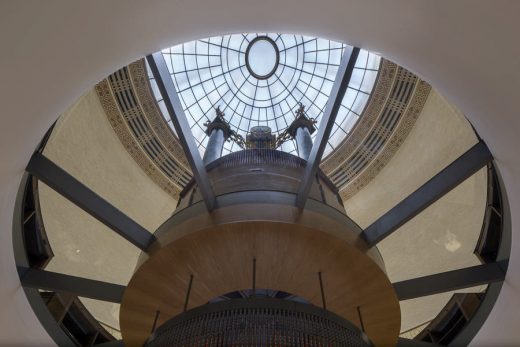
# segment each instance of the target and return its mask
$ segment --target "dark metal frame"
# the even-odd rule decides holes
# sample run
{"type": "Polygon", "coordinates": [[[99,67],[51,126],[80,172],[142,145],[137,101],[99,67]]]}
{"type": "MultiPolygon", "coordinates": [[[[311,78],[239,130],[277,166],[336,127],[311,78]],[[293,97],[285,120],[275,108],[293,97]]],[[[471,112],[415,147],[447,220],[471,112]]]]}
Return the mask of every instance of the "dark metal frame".
{"type": "Polygon", "coordinates": [[[113,230],[118,234],[145,252],[149,245],[155,241],[155,237],[149,232],[126,215],[69,174],[39,152],[35,152],[31,158],[25,170],[31,174],[98,220],[113,230]]]}
{"type": "Polygon", "coordinates": [[[185,114],[163,56],[161,51],[147,56],[147,60],[169,113],[172,117],[172,121],[192,171],[194,177],[198,185],[208,211],[212,211],[215,205],[215,195],[212,188],[203,162],[194,139],[191,133],[191,129],[186,118],[185,114]]]}
{"type": "Polygon", "coordinates": [[[466,152],[418,189],[403,200],[364,230],[362,236],[369,245],[374,246],[379,242],[417,215],[432,204],[493,160],[492,155],[484,142],[480,141],[466,152]]]}
{"type": "MultiPolygon", "coordinates": [[[[396,283],[394,285],[401,301],[412,298],[479,284],[492,282],[489,287],[480,308],[464,329],[450,345],[454,346],[467,345],[475,335],[489,313],[498,296],[506,270],[511,241],[511,231],[509,219],[504,219],[503,233],[497,262],[478,266],[396,283]]],[[[20,215],[22,203],[17,200],[17,205],[13,229],[13,235],[16,255],[22,284],[32,306],[46,328],[58,344],[66,346],[71,345],[66,336],[56,324],[53,317],[49,314],[39,295],[37,288],[43,288],[74,293],[78,295],[117,302],[125,287],[116,285],[38,270],[30,269],[26,259],[20,228],[22,223],[20,215]],[[111,293],[107,294],[103,288],[110,288],[111,293]],[[99,290],[105,292],[100,294],[99,290]]],[[[509,212],[503,186],[500,181],[499,183],[502,194],[503,208],[502,215],[508,218],[509,212]]],[[[19,201],[23,199],[26,182],[31,177],[27,174],[20,189],[19,201]]],[[[400,339],[398,344],[403,346],[410,345],[408,340],[400,339]]],[[[256,192],[269,195],[269,202],[275,192],[256,192]]],[[[290,201],[290,196],[283,201],[290,201]]],[[[259,198],[252,195],[252,199],[259,198]]],[[[113,342],[117,345],[121,342],[113,342]]]]}
{"type": "MultiPolygon", "coordinates": [[[[29,261],[26,253],[23,235],[23,211],[24,201],[26,197],[26,188],[32,179],[30,175],[26,173],[22,177],[16,200],[13,221],[13,249],[18,272],[20,279],[24,276],[23,270],[30,267],[29,261]]],[[[50,336],[58,346],[67,346],[76,347],[71,338],[60,327],[42,299],[38,289],[22,286],[23,290],[31,307],[45,329],[50,336]]]]}
{"type": "MultiPolygon", "coordinates": [[[[270,122],[275,134],[281,134],[294,118],[293,112],[300,102],[304,103],[308,110],[312,110],[312,116],[318,118],[322,115],[326,104],[322,102],[323,97],[328,98],[341,58],[341,53],[347,46],[338,42],[287,34],[243,34],[227,35],[188,42],[162,51],[167,63],[173,67],[171,76],[174,81],[192,128],[197,132],[204,131],[203,120],[218,105],[225,112],[235,131],[244,136],[252,126],[264,122],[270,122]],[[280,51],[280,66],[271,78],[260,81],[249,73],[244,60],[246,48],[255,36],[268,36],[275,41],[280,51]],[[261,94],[269,94],[270,101],[259,106],[256,101],[265,101],[261,94]],[[204,87],[204,94],[194,91],[200,87],[204,87]],[[207,97],[214,92],[218,99],[207,97]],[[250,93],[242,87],[253,88],[250,93]],[[209,71],[209,77],[204,72],[209,71]]],[[[360,99],[370,95],[372,88],[367,88],[361,81],[362,89],[352,85],[349,90],[355,94],[352,102],[342,104],[345,117],[337,118],[330,137],[339,139],[347,135],[349,129],[344,129],[348,113],[359,117],[361,109],[353,106],[360,99]]],[[[369,75],[377,75],[379,68],[367,64],[373,54],[368,52],[362,59],[358,59],[355,70],[362,73],[362,82],[369,75]]],[[[296,153],[296,142],[289,139],[283,146],[285,152],[296,153]]],[[[233,152],[238,148],[234,141],[224,143],[224,153],[233,152]]],[[[196,139],[199,148],[205,148],[208,136],[196,139]]],[[[329,141],[325,152],[340,145],[341,141],[329,141]]],[[[154,92],[159,108],[164,109],[162,97],[154,92]]],[[[163,113],[167,123],[174,127],[168,113],[163,113]]],[[[151,85],[155,91],[155,79],[149,75],[151,85]]]]}
{"type": "Polygon", "coordinates": [[[503,281],[505,277],[505,273],[503,267],[506,264],[494,263],[489,263],[441,273],[398,282],[393,284],[399,300],[406,300],[436,294],[481,285],[503,281]]]}
{"type": "MultiPolygon", "coordinates": [[[[496,176],[496,181],[490,179],[488,182],[495,185],[494,189],[498,190],[501,209],[502,223],[500,233],[501,234],[500,241],[495,262],[486,264],[487,269],[482,267],[480,271],[492,281],[494,276],[496,280],[491,282],[488,286],[483,299],[475,313],[464,327],[448,345],[452,347],[467,346],[477,334],[489,315],[500,293],[508,267],[511,248],[512,229],[511,224],[510,212],[507,195],[500,173],[497,167],[492,162],[488,164],[489,172],[493,172],[496,176]],[[502,276],[502,280],[498,279],[502,276]]],[[[404,339],[399,339],[398,347],[419,346],[436,346],[421,341],[404,339]]],[[[452,278],[452,285],[456,282],[461,282],[456,278],[452,278]]],[[[471,283],[466,283],[465,287],[471,286],[471,283]]],[[[469,275],[471,281],[471,272],[475,270],[470,270],[469,275]]],[[[466,269],[460,269],[455,271],[463,271],[466,269]]],[[[428,290],[424,288],[426,295],[428,290]]],[[[443,277],[446,273],[439,275],[443,277]]],[[[416,290],[421,290],[421,287],[416,290]]]]}
{"type": "Polygon", "coordinates": [[[339,110],[344,96],[347,90],[360,50],[358,47],[347,47],[341,61],[331,92],[329,100],[327,104],[318,128],[318,132],[308,159],[304,175],[302,179],[298,195],[296,201],[296,206],[301,209],[304,208],[312,183],[315,178],[317,172],[332,129],[335,123],[335,119],[339,110]]]}
{"type": "MultiPolygon", "coordinates": [[[[504,280],[489,284],[484,298],[476,312],[471,318],[469,322],[464,328],[451,342],[448,346],[455,347],[469,345],[480,329],[488,317],[499,296],[504,280]]],[[[506,190],[499,170],[494,163],[490,163],[491,168],[495,173],[497,180],[495,183],[500,196],[499,198],[502,209],[501,213],[502,217],[501,236],[500,244],[498,248],[497,256],[495,261],[501,266],[504,273],[507,273],[509,262],[509,257],[511,252],[512,236],[511,214],[506,190]]]]}

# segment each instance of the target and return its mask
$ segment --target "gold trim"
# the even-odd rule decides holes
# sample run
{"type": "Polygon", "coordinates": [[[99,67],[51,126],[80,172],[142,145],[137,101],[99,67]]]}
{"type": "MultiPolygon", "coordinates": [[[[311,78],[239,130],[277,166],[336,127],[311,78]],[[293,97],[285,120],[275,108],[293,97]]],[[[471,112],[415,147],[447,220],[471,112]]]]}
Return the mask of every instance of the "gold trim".
{"type": "MultiPolygon", "coordinates": [[[[374,89],[360,119],[346,138],[321,164],[322,169],[328,176],[340,174],[347,177],[346,183],[339,187],[342,198],[347,200],[369,183],[391,159],[412,128],[421,112],[431,88],[427,83],[418,79],[416,75],[388,60],[382,59],[374,89]],[[397,83],[410,82],[415,83],[413,91],[408,103],[402,103],[392,92],[397,83]],[[397,125],[392,132],[381,125],[382,118],[386,109],[395,110],[401,114],[397,125]],[[383,144],[378,151],[372,152],[363,146],[371,134],[378,134],[383,144]],[[361,170],[354,171],[347,165],[358,158],[363,161],[361,170]]],[[[112,81],[107,78],[96,86],[99,98],[114,130],[129,153],[150,178],[173,197],[177,198],[187,177],[191,176],[189,165],[177,138],[165,120],[152,92],[144,58],[124,68],[129,77],[112,81]],[[124,90],[132,91],[135,97],[136,106],[125,114],[119,109],[115,93],[124,90]],[[135,136],[127,123],[136,117],[149,124],[150,130],[139,137],[135,136]],[[151,139],[159,142],[164,148],[153,158],[143,149],[151,139]],[[167,161],[177,164],[173,173],[164,171],[161,167],[167,161]]]]}
{"type": "Polygon", "coordinates": [[[128,65],[128,69],[133,88],[138,101],[141,107],[143,114],[160,141],[165,147],[169,153],[182,167],[183,171],[188,173],[191,177],[192,174],[187,160],[180,144],[177,138],[173,133],[163,116],[158,106],[155,98],[152,92],[145,64],[145,60],[142,59],[128,65]]]}
{"type": "Polygon", "coordinates": [[[345,200],[350,198],[369,183],[383,168],[391,159],[412,128],[420,114],[431,89],[429,85],[407,70],[383,58],[373,93],[362,116],[350,134],[344,141],[321,165],[322,170],[329,176],[347,176],[347,182],[339,186],[341,198],[345,200]],[[396,95],[391,95],[395,86],[402,82],[415,83],[413,92],[407,104],[398,99],[396,95]],[[387,109],[401,113],[397,126],[391,131],[382,125],[382,117],[387,109]],[[375,153],[364,146],[366,139],[373,134],[377,134],[381,139],[383,146],[375,153]],[[361,159],[365,163],[360,170],[354,171],[348,164],[361,159]]]}
{"type": "MultiPolygon", "coordinates": [[[[112,90],[111,85],[108,79],[105,79],[95,86],[98,97],[109,121],[116,134],[127,151],[136,162],[150,178],[164,190],[174,198],[178,199],[181,187],[173,183],[171,179],[165,175],[162,171],[146,153],[141,146],[128,127],[122,112],[119,108],[112,90]]],[[[132,116],[138,117],[141,116],[139,110],[134,110],[132,116]]]]}
{"type": "Polygon", "coordinates": [[[346,138],[331,154],[324,159],[320,166],[324,173],[329,175],[349,159],[366,137],[369,135],[370,131],[381,114],[393,88],[397,74],[398,65],[386,59],[382,59],[377,79],[372,93],[366,107],[359,120],[346,138]]]}
{"type": "Polygon", "coordinates": [[[339,192],[343,200],[349,199],[368,184],[386,165],[391,159],[409,134],[420,114],[431,90],[431,85],[419,79],[415,86],[415,89],[410,101],[404,113],[400,118],[399,122],[392,134],[385,134],[388,138],[385,143],[385,145],[381,150],[377,152],[366,167],[339,192]]]}

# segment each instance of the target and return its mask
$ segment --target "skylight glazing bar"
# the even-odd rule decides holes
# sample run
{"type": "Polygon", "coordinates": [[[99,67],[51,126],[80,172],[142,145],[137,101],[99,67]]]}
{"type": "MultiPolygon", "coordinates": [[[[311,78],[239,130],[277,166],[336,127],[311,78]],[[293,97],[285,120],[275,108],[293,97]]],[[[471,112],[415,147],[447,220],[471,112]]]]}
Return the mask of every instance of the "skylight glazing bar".
{"type": "Polygon", "coordinates": [[[166,108],[171,116],[172,121],[193,173],[208,211],[212,211],[215,204],[215,196],[208,177],[206,170],[190,128],[180,101],[162,53],[158,52],[146,57],[157,83],[160,92],[164,100],[166,108]]]}
{"type": "Polygon", "coordinates": [[[305,171],[300,186],[295,205],[299,208],[303,208],[308,197],[310,189],[315,177],[333,127],[344,96],[347,90],[360,50],[359,48],[355,47],[354,48],[347,46],[344,54],[328,101],[326,105],[310,155],[308,159],[305,171]]]}
{"type": "MultiPolygon", "coordinates": [[[[227,35],[188,42],[161,51],[165,60],[185,114],[202,155],[206,147],[207,137],[204,131],[203,123],[212,119],[213,109],[219,105],[232,129],[242,136],[246,136],[252,126],[261,125],[270,127],[275,135],[281,134],[294,119],[294,113],[300,102],[304,104],[310,117],[320,121],[346,46],[340,42],[297,35],[269,33],[251,33],[227,35]],[[258,69],[259,77],[251,73],[253,69],[258,69]]],[[[361,50],[349,86],[342,103],[345,112],[340,111],[323,155],[325,157],[340,145],[357,121],[368,101],[368,96],[374,85],[377,74],[380,58],[374,54],[361,50]]],[[[154,94],[168,123],[170,118],[158,90],[154,87],[154,94]]],[[[288,140],[279,149],[294,154],[296,150],[294,140],[288,140]]],[[[240,148],[231,141],[224,144],[223,155],[240,148]]],[[[153,86],[156,82],[149,72],[153,86]]],[[[317,133],[312,133],[313,140],[317,133]]]]}

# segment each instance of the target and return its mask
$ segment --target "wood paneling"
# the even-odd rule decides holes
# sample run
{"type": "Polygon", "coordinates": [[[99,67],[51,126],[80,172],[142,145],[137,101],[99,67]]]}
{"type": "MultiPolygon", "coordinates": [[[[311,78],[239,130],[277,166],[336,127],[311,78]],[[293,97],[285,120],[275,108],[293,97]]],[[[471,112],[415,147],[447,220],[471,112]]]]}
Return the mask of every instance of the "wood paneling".
{"type": "MultiPolygon", "coordinates": [[[[254,191],[258,190],[297,193],[305,170],[306,162],[300,158],[284,152],[273,150],[261,149],[263,150],[246,150],[232,153],[210,163],[207,168],[209,177],[214,191],[217,196],[234,192],[245,191],[254,191]]],[[[344,207],[340,201],[337,189],[323,173],[319,170],[311,182],[309,197],[322,202],[344,213],[344,207]],[[324,195],[328,195],[328,199],[324,199],[324,195]]],[[[201,201],[202,197],[196,184],[192,181],[182,192],[178,208],[184,208],[190,206],[189,199],[192,203],[201,201]],[[196,189],[194,194],[192,194],[194,188],[196,189]]]]}
{"type": "Polygon", "coordinates": [[[382,269],[364,253],[344,239],[336,237],[331,234],[301,225],[268,221],[250,221],[217,225],[189,233],[153,252],[148,260],[139,267],[125,291],[120,314],[121,329],[126,346],[141,346],[150,334],[156,311],[160,311],[159,324],[182,312],[190,275],[195,276],[188,309],[207,303],[212,298],[235,290],[252,288],[252,266],[253,258],[257,259],[256,287],[282,290],[305,298],[315,305],[321,306],[321,299],[318,272],[322,272],[328,309],[359,326],[357,307],[360,306],[367,334],[377,346],[395,346],[400,328],[400,312],[398,300],[391,284],[382,269]]]}

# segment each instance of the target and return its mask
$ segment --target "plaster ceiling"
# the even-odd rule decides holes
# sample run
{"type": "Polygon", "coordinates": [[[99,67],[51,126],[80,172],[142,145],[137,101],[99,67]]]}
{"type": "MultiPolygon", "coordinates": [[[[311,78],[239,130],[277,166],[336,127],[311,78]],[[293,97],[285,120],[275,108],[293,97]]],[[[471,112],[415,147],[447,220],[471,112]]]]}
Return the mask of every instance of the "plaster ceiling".
{"type": "Polygon", "coordinates": [[[86,90],[112,71],[151,52],[211,33],[225,33],[243,31],[272,31],[308,33],[346,42],[377,52],[419,74],[465,113],[493,152],[506,187],[512,214],[513,239],[511,265],[499,298],[488,320],[474,341],[474,345],[514,345],[520,343],[520,335],[514,326],[520,317],[517,307],[520,303],[520,281],[518,243],[515,233],[520,207],[520,160],[516,149],[520,143],[517,134],[520,124],[517,105],[520,80],[520,46],[515,44],[520,27],[517,16],[520,10],[520,3],[513,0],[486,1],[478,0],[419,2],[411,0],[381,1],[351,0],[297,1],[291,0],[256,2],[225,0],[209,2],[197,0],[178,6],[178,2],[156,1],[121,1],[93,1],[80,3],[63,1],[34,1],[2,3],[1,42],[5,49],[1,59],[3,81],[0,95],[3,109],[0,142],[0,187],[2,206],[0,217],[1,228],[0,287],[2,310],[0,314],[0,342],[15,345],[52,345],[30,308],[20,287],[13,259],[10,234],[14,200],[22,172],[34,148],[52,121],[86,90]],[[21,328],[32,333],[19,334],[21,328]],[[314,18],[310,22],[301,18],[314,18]]]}
{"type": "MultiPolygon", "coordinates": [[[[487,177],[486,169],[482,169],[377,245],[383,257],[388,275],[392,282],[400,281],[480,264],[473,252],[477,243],[484,215],[487,187],[486,183],[487,177]]],[[[474,145],[478,141],[470,125],[459,110],[445,100],[436,90],[432,90],[418,119],[408,136],[390,161],[370,183],[351,198],[345,202],[347,214],[357,222],[361,228],[365,228],[474,145]]],[[[401,302],[402,318],[401,331],[406,331],[433,319],[442,309],[451,297],[451,293],[444,293],[427,297],[401,302]]],[[[473,288],[466,291],[480,291],[484,288],[473,288]]]]}
{"type": "MultiPolygon", "coordinates": [[[[45,155],[146,228],[152,232],[174,212],[176,202],[150,179],[127,152],[113,130],[94,90],[90,90],[62,115],[55,126],[44,150],[45,155]]],[[[389,278],[394,282],[479,264],[473,253],[479,236],[486,200],[486,170],[481,170],[378,245],[384,260],[389,278]]],[[[403,144],[382,171],[364,188],[344,203],[348,215],[364,228],[458,157],[478,141],[475,134],[463,115],[436,91],[432,89],[420,116],[403,144]]],[[[134,272],[139,250],[82,210],[45,185],[40,183],[39,193],[42,214],[47,234],[55,255],[46,270],[126,285],[134,272]]],[[[440,311],[451,297],[451,292],[402,302],[402,332],[432,320],[440,311]]],[[[119,305],[100,301],[82,299],[86,306],[98,321],[119,330],[119,305]]],[[[482,287],[468,290],[482,291],[482,287]]]]}

